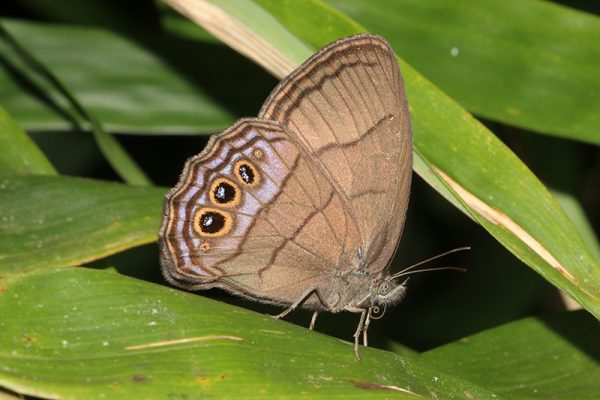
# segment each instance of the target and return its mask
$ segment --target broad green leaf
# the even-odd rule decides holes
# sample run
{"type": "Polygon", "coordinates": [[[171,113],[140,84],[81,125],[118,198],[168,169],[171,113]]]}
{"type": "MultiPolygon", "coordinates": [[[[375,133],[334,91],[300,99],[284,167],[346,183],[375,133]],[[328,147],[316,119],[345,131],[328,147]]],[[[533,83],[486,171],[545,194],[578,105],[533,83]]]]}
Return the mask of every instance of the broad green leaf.
{"type": "Polygon", "coordinates": [[[523,0],[514,2],[509,6],[503,0],[488,0],[473,2],[450,0],[435,1],[403,0],[370,1],[366,0],[325,0],[330,4],[346,13],[371,31],[384,35],[404,59],[453,98],[474,113],[501,122],[548,134],[600,144],[600,75],[597,67],[600,63],[600,18],[546,1],[523,0]]]}
{"type": "Polygon", "coordinates": [[[80,178],[32,176],[0,176],[0,195],[2,211],[0,215],[0,275],[39,268],[78,265],[125,249],[156,240],[161,212],[161,204],[165,189],[153,187],[138,187],[115,183],[80,178]]]}
{"type": "MultiPolygon", "coordinates": [[[[234,120],[234,114],[220,104],[222,95],[209,94],[195,82],[203,77],[186,78],[178,66],[170,65],[153,52],[116,33],[96,28],[2,20],[3,25],[65,83],[86,108],[100,120],[108,131],[132,133],[185,133],[212,132],[223,128],[234,120]]],[[[16,79],[14,72],[0,66],[0,96],[6,108],[26,130],[63,130],[72,128],[72,124],[59,110],[67,108],[65,103],[49,104],[49,99],[55,99],[57,94],[53,88],[44,89],[44,100],[26,92],[16,79]]],[[[187,70],[195,66],[197,74],[200,67],[209,63],[205,58],[223,54],[215,51],[213,46],[190,46],[180,41],[167,40],[156,37],[155,43],[160,49],[187,52],[187,70]],[[203,49],[203,54],[188,54],[203,49]]],[[[0,52],[0,57],[15,58],[5,52],[0,52]]],[[[185,61],[182,53],[180,59],[185,61]]]]}
{"type": "Polygon", "coordinates": [[[492,390],[496,393],[507,398],[520,399],[597,399],[600,392],[600,327],[597,321],[584,312],[573,312],[541,317],[533,317],[507,324],[421,354],[417,358],[432,368],[464,378],[492,390]]]}
{"type": "Polygon", "coordinates": [[[386,342],[386,349],[390,351],[403,357],[413,357],[418,355],[419,353],[416,351],[406,346],[405,346],[398,342],[390,340],[386,342]]]}
{"type": "Polygon", "coordinates": [[[26,174],[55,175],[57,172],[41,151],[29,137],[18,125],[4,109],[0,105],[0,174],[26,174]]]}
{"type": "MultiPolygon", "coordinates": [[[[600,267],[568,218],[543,185],[509,149],[480,123],[400,58],[400,64],[404,75],[413,124],[415,152],[423,160],[423,164],[415,163],[415,168],[425,165],[444,183],[433,187],[445,186],[470,214],[479,223],[507,248],[546,279],[570,295],[585,308],[600,319],[600,267]]],[[[180,0],[168,0],[169,4],[191,16],[199,23],[205,22],[199,15],[205,10],[222,19],[212,23],[213,33],[222,39],[232,42],[246,54],[259,59],[275,73],[279,73],[278,67],[294,63],[303,54],[297,47],[290,49],[277,45],[283,41],[281,36],[264,48],[258,46],[270,38],[250,28],[261,23],[248,9],[263,7],[278,18],[281,26],[270,29],[280,32],[283,25],[289,30],[288,35],[313,46],[314,51],[337,38],[364,31],[358,24],[321,2],[314,0],[287,2],[265,0],[244,2],[245,14],[229,13],[228,2],[206,1],[191,3],[180,0]],[[269,63],[271,53],[275,50],[279,53],[274,64],[269,63]],[[235,36],[218,27],[236,27],[235,36]],[[260,36],[250,40],[239,33],[260,36]]],[[[428,174],[421,169],[417,171],[427,178],[428,174]]],[[[274,24],[269,17],[263,24],[274,24]]]]}
{"type": "Polygon", "coordinates": [[[245,394],[259,398],[272,397],[332,398],[330,397],[431,399],[452,398],[502,398],[489,390],[431,369],[414,359],[371,348],[361,348],[362,363],[355,361],[352,344],[244,309],[104,271],[76,268],[44,271],[12,277],[0,283],[0,385],[22,393],[62,399],[103,398],[107,399],[228,398],[245,394]]]}

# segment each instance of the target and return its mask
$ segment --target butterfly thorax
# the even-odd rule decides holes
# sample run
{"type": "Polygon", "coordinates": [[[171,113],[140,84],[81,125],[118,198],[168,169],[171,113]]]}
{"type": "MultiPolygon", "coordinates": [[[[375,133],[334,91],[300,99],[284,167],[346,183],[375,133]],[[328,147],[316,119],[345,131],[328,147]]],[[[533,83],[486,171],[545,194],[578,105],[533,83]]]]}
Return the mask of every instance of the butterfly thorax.
{"type": "Polygon", "coordinates": [[[336,274],[333,278],[333,282],[332,289],[328,295],[326,303],[330,308],[327,310],[333,312],[346,311],[356,311],[373,307],[394,304],[401,300],[406,290],[405,286],[389,275],[380,273],[372,273],[354,269],[352,270],[343,272],[336,274]]]}

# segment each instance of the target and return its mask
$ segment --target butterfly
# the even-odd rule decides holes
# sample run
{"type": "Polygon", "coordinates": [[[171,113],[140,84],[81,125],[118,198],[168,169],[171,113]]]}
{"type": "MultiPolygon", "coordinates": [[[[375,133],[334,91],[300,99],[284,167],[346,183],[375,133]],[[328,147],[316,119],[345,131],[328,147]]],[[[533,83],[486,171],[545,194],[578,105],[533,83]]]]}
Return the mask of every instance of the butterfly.
{"type": "Polygon", "coordinates": [[[172,284],[190,290],[219,288],[248,299],[287,307],[277,318],[281,318],[298,307],[314,310],[310,326],[312,330],[318,313],[347,311],[360,314],[360,320],[354,336],[354,352],[359,361],[359,337],[367,346],[367,331],[370,321],[381,307],[399,302],[407,288],[390,269],[390,263],[397,249],[403,229],[409,196],[412,170],[412,136],[407,100],[399,67],[393,51],[385,39],[378,35],[362,34],[340,39],[324,47],[284,79],[267,98],[257,118],[243,118],[210,139],[204,151],[187,161],[179,182],[166,196],[159,242],[163,275],[172,284]]]}

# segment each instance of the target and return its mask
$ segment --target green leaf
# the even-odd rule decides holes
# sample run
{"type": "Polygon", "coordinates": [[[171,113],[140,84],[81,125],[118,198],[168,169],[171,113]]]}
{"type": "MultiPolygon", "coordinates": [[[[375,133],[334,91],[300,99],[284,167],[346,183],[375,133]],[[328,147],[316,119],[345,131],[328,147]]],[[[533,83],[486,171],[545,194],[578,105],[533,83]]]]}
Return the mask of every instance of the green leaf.
{"type": "Polygon", "coordinates": [[[289,33],[285,27],[278,23],[276,16],[272,15],[261,7],[257,7],[253,1],[208,1],[195,7],[177,0],[169,0],[165,2],[191,19],[241,53],[250,56],[255,61],[279,78],[285,76],[296,66],[310,56],[312,52],[310,48],[289,33]],[[258,49],[263,56],[253,56],[258,49]],[[297,59],[289,58],[290,54],[295,55],[297,59]],[[282,47],[286,49],[287,54],[281,52],[282,47]],[[227,20],[227,27],[221,24],[227,20]]]}
{"type": "MultiPolygon", "coordinates": [[[[568,218],[543,185],[509,149],[479,122],[400,58],[400,65],[404,75],[414,131],[415,152],[424,164],[415,163],[416,168],[426,165],[438,179],[432,185],[435,189],[445,186],[444,194],[460,202],[470,215],[515,255],[553,284],[569,294],[585,308],[600,319],[600,267],[568,218]]],[[[214,17],[207,30],[253,57],[257,58],[274,73],[280,73],[282,66],[293,64],[302,54],[298,47],[288,48],[280,45],[283,41],[282,26],[288,29],[289,42],[295,37],[313,46],[314,50],[338,38],[365,30],[344,15],[316,0],[285,2],[266,0],[244,2],[245,13],[228,13],[228,2],[216,1],[197,3],[184,13],[194,17],[196,22],[203,23],[202,12],[211,12],[214,17]],[[251,13],[248,9],[262,7],[278,18],[280,26],[270,28],[280,34],[275,42],[251,28],[258,24],[273,24],[272,19],[256,20],[258,13],[251,13]],[[218,8],[221,12],[217,13],[212,8],[218,8]],[[270,56],[274,52],[278,53],[276,57],[270,56]]],[[[189,3],[179,0],[168,0],[176,9],[185,10],[189,3]]],[[[433,176],[420,168],[415,170],[427,179],[433,176]]]]}
{"type": "Polygon", "coordinates": [[[0,24],[0,36],[19,56],[28,67],[36,73],[51,87],[55,89],[65,100],[75,115],[88,124],[101,151],[106,159],[114,169],[126,182],[134,184],[146,185],[151,183],[144,171],[139,167],[117,140],[106,132],[99,121],[91,114],[87,110],[55,74],[42,63],[9,33],[0,24]]]}
{"type": "Polygon", "coordinates": [[[598,339],[600,332],[598,322],[583,312],[573,312],[542,317],[528,318],[498,327],[424,353],[416,358],[432,368],[467,379],[489,389],[502,396],[515,399],[597,399],[600,388],[600,343],[598,339]]]}
{"type": "Polygon", "coordinates": [[[210,42],[217,45],[221,44],[216,38],[196,24],[181,15],[161,1],[156,1],[156,6],[160,16],[160,22],[162,27],[165,31],[179,36],[183,38],[187,38],[204,42],[210,42]]]}
{"type": "MultiPolygon", "coordinates": [[[[194,81],[201,78],[186,78],[180,67],[161,60],[167,50],[178,51],[179,59],[187,62],[189,68],[195,68],[196,73],[202,73],[200,67],[207,64],[206,59],[224,55],[214,50],[214,46],[191,46],[183,42],[156,37],[153,42],[164,52],[159,52],[148,49],[116,33],[94,28],[12,21],[2,19],[2,24],[50,69],[56,74],[90,112],[100,120],[108,131],[131,133],[185,133],[212,132],[223,128],[233,121],[235,115],[222,105],[220,99],[197,85],[194,81]],[[190,53],[204,51],[190,59],[190,53]]],[[[26,130],[64,130],[72,128],[72,122],[63,114],[67,103],[52,101],[58,96],[54,88],[45,88],[42,98],[28,93],[14,76],[20,72],[0,67],[0,96],[6,108],[26,130]]],[[[0,55],[10,61],[15,57],[3,50],[0,55]]]]}
{"type": "Polygon", "coordinates": [[[579,233],[596,259],[600,262],[600,243],[581,205],[577,199],[570,194],[554,190],[552,193],[553,196],[565,211],[576,227],[579,233]]]}
{"type": "Polygon", "coordinates": [[[508,7],[503,0],[488,0],[475,2],[400,0],[369,1],[365,0],[325,0],[330,4],[346,13],[371,31],[384,35],[404,59],[453,98],[472,112],[490,119],[548,134],[600,144],[600,76],[596,67],[600,64],[600,18],[546,1],[521,0],[508,7]]]}
{"type": "Polygon", "coordinates": [[[247,394],[257,397],[290,397],[327,398],[335,397],[378,398],[492,398],[492,391],[431,369],[410,357],[406,358],[376,349],[361,348],[363,363],[355,361],[352,344],[244,309],[104,271],[78,268],[46,271],[11,277],[0,284],[0,384],[12,390],[37,396],[57,398],[77,398],[144,399],[224,397],[247,394]]]}
{"type": "Polygon", "coordinates": [[[0,221],[0,275],[34,269],[77,265],[142,244],[156,241],[161,211],[161,204],[165,189],[153,187],[135,187],[122,184],[69,177],[17,176],[0,176],[0,195],[2,206],[0,221]]]}
{"type": "Polygon", "coordinates": [[[44,155],[29,137],[18,125],[4,109],[0,106],[0,150],[0,174],[26,174],[55,175],[56,171],[44,155]]]}

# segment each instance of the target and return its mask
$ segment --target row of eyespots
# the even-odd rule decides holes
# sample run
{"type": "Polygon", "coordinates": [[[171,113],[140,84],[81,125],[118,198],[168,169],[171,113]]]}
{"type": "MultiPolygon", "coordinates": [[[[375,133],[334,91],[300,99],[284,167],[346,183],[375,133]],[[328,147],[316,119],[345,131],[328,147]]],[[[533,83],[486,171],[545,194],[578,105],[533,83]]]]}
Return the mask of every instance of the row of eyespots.
{"type": "MultiPolygon", "coordinates": [[[[202,207],[196,214],[194,218],[194,229],[200,236],[207,237],[218,237],[229,233],[233,225],[233,217],[231,213],[216,208],[208,207],[202,207]]],[[[219,207],[230,208],[239,205],[242,193],[238,185],[233,181],[223,177],[219,177],[212,182],[210,186],[209,197],[212,204],[219,207]]],[[[234,166],[234,174],[237,180],[242,186],[250,188],[258,185],[261,181],[261,177],[256,167],[249,161],[243,159],[236,162],[234,166]]],[[[254,157],[259,159],[262,158],[262,150],[256,149],[253,153],[254,157]]]]}

